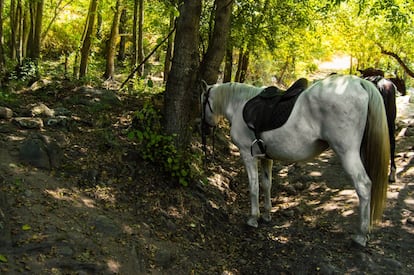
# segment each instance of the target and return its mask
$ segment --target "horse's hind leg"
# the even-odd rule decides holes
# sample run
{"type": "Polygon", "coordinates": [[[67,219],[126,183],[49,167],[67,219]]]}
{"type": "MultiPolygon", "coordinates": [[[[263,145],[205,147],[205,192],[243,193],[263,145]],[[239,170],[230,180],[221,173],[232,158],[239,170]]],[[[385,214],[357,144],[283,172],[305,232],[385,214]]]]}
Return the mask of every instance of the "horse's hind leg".
{"type": "Polygon", "coordinates": [[[348,152],[344,154],[338,154],[341,160],[344,169],[350,177],[353,183],[357,193],[359,200],[359,216],[360,220],[359,229],[356,235],[351,238],[358,244],[365,247],[368,237],[370,222],[370,209],[371,187],[371,181],[368,176],[361,160],[359,152],[348,152]]]}
{"type": "Polygon", "coordinates": [[[247,222],[248,225],[254,227],[258,227],[258,219],[260,215],[259,202],[259,191],[258,168],[258,163],[257,158],[252,157],[249,152],[246,154],[242,154],[243,159],[248,176],[249,182],[249,192],[251,203],[251,211],[250,216],[247,222]]]}
{"type": "Polygon", "coordinates": [[[271,211],[272,207],[271,198],[272,176],[272,171],[273,161],[269,159],[262,159],[261,162],[262,172],[260,184],[264,194],[264,207],[265,211],[263,215],[262,216],[263,220],[267,221],[268,223],[271,219],[271,211]]]}
{"type": "Polygon", "coordinates": [[[390,142],[391,146],[390,150],[391,156],[390,154],[391,164],[389,178],[389,182],[395,182],[396,180],[396,172],[395,155],[395,137],[390,137],[390,142]]]}

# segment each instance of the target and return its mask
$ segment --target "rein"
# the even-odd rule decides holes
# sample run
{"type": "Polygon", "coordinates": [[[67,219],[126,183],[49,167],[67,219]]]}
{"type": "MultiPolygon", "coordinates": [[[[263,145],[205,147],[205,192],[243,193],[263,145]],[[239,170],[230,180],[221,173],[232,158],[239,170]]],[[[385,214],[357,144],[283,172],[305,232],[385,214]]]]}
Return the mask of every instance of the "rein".
{"type": "Polygon", "coordinates": [[[216,127],[211,125],[206,121],[205,116],[205,110],[208,105],[208,107],[211,113],[214,113],[212,109],[211,105],[209,101],[210,92],[212,88],[213,87],[209,87],[205,93],[203,98],[201,116],[202,117],[201,122],[201,128],[202,146],[204,154],[204,165],[206,165],[207,161],[207,137],[210,133],[210,128],[214,129],[213,130],[213,137],[212,141],[213,153],[213,158],[214,160],[214,156],[215,138],[214,140],[215,133],[215,129],[216,127]]]}

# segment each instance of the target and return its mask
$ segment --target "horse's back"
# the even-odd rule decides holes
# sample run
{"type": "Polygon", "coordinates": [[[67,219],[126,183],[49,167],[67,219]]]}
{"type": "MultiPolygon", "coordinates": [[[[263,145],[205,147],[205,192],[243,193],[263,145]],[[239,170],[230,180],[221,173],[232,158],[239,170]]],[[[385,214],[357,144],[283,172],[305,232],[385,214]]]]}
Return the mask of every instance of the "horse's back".
{"type": "Polygon", "coordinates": [[[361,85],[361,79],[351,76],[332,76],[328,78],[315,83],[300,95],[289,119],[281,128],[271,131],[263,133],[266,143],[270,144],[269,149],[270,153],[277,158],[283,158],[289,155],[298,160],[302,160],[314,157],[326,149],[328,144],[335,149],[343,147],[348,148],[352,147],[356,150],[359,150],[363,135],[367,116],[369,96],[361,85]]]}

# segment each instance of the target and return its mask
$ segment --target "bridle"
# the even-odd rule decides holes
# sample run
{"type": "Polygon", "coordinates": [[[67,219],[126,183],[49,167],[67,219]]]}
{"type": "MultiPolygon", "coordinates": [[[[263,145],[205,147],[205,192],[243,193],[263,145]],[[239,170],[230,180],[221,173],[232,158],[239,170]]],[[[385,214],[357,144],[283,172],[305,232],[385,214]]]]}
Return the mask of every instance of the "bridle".
{"type": "Polygon", "coordinates": [[[205,116],[205,111],[207,106],[212,114],[214,113],[211,105],[209,101],[210,92],[212,88],[213,87],[208,87],[208,89],[204,92],[206,93],[203,92],[202,104],[201,117],[201,128],[202,146],[204,154],[204,164],[206,164],[207,158],[207,137],[210,133],[210,130],[212,127],[213,131],[213,159],[214,157],[214,146],[215,144],[214,139],[215,129],[216,127],[208,123],[205,116]]]}

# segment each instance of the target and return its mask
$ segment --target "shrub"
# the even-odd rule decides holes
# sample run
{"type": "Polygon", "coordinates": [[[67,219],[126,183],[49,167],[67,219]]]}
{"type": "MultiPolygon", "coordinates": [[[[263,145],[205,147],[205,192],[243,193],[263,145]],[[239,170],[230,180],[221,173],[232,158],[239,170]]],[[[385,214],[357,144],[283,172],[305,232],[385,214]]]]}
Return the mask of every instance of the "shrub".
{"type": "Polygon", "coordinates": [[[128,133],[128,137],[135,140],[139,143],[141,156],[145,159],[161,166],[166,173],[170,175],[182,185],[187,186],[192,176],[191,169],[191,157],[188,157],[185,153],[178,150],[174,144],[173,136],[163,134],[161,124],[160,122],[161,118],[159,111],[155,109],[153,105],[146,103],[143,108],[135,113],[134,122],[135,129],[134,129],[128,133]]]}

